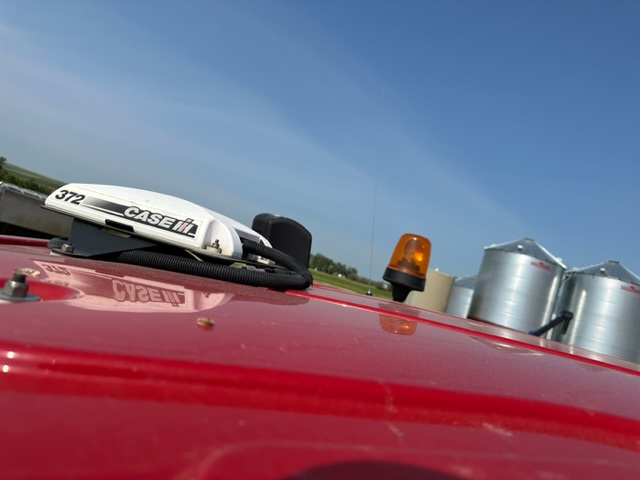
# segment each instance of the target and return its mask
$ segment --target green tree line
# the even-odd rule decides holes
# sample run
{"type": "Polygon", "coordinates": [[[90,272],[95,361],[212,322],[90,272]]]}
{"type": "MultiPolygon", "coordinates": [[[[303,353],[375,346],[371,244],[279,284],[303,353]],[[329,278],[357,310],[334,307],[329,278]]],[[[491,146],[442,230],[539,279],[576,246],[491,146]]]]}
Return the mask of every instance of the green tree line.
{"type": "Polygon", "coordinates": [[[348,266],[342,263],[336,262],[320,253],[312,254],[309,261],[309,268],[330,274],[343,277],[353,281],[373,286],[377,288],[384,289],[386,285],[386,282],[380,281],[372,281],[365,277],[359,276],[356,268],[348,266]]]}

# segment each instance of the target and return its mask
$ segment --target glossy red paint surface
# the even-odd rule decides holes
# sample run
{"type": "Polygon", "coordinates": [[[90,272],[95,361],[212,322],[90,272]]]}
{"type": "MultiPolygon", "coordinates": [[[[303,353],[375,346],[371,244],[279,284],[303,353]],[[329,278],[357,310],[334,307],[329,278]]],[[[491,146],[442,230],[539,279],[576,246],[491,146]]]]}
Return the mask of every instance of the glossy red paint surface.
{"type": "Polygon", "coordinates": [[[603,478],[640,478],[640,378],[638,365],[577,350],[511,330],[317,286],[303,292],[278,292],[145,268],[52,256],[41,241],[0,238],[0,279],[3,283],[17,268],[29,275],[30,292],[42,297],[40,301],[0,304],[0,428],[3,440],[0,468],[4,478],[204,478],[603,478]]]}

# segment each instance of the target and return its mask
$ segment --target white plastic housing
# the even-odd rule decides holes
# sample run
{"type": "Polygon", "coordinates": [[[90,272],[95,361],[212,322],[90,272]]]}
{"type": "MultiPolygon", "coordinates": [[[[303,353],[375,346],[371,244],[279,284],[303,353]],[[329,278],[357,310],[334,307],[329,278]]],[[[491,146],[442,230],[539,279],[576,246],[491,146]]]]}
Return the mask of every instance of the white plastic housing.
{"type": "Polygon", "coordinates": [[[106,226],[210,256],[222,256],[240,259],[242,255],[241,238],[249,239],[267,246],[271,246],[267,239],[245,225],[216,212],[179,198],[159,193],[126,187],[89,184],[75,184],[71,183],[59,188],[48,196],[44,207],[94,224],[106,226]]]}

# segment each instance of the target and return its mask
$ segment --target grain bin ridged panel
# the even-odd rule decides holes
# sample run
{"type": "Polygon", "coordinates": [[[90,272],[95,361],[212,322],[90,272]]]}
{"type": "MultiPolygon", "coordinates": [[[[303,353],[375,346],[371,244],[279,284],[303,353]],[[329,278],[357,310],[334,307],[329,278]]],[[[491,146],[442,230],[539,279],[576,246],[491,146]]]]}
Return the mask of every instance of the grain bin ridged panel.
{"type": "Polygon", "coordinates": [[[460,277],[455,280],[451,290],[445,312],[454,315],[465,318],[467,317],[474,291],[476,276],[469,277],[460,277]]]}
{"type": "Polygon", "coordinates": [[[562,293],[558,301],[557,311],[566,310],[571,312],[575,315],[564,335],[559,327],[554,329],[551,338],[567,344],[638,363],[640,363],[640,279],[617,262],[611,261],[600,264],[570,271],[564,283],[562,293]]]}
{"type": "Polygon", "coordinates": [[[526,332],[540,327],[551,319],[560,283],[566,269],[559,260],[528,237],[518,241],[486,247],[476,282],[472,299],[469,309],[468,318],[485,321],[526,332]]]}

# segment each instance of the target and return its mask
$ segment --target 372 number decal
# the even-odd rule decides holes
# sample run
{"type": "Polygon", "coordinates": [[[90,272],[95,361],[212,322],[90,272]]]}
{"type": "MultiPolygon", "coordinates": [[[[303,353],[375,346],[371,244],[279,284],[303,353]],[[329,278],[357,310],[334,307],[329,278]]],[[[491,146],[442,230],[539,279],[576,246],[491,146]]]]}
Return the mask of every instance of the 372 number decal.
{"type": "Polygon", "coordinates": [[[79,194],[75,192],[67,190],[60,190],[55,196],[56,199],[71,203],[73,204],[80,205],[81,201],[85,199],[85,194],[79,194]]]}

